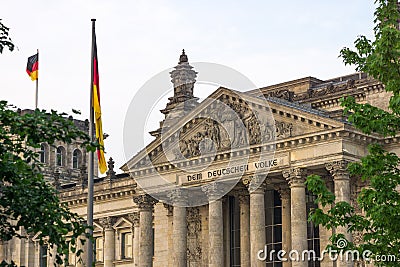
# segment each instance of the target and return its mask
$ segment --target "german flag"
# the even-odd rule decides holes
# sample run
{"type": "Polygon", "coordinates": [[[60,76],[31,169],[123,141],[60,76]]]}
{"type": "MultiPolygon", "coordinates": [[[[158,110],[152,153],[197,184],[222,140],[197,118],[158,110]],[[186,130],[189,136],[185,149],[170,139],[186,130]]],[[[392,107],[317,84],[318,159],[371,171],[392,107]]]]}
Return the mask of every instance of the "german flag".
{"type": "Polygon", "coordinates": [[[96,136],[98,142],[101,148],[97,150],[98,163],[99,169],[102,174],[107,170],[106,160],[104,154],[104,143],[102,127],[101,110],[100,101],[99,78],[98,66],[97,49],[96,38],[94,34],[93,61],[92,60],[93,68],[93,78],[92,76],[93,84],[93,92],[92,107],[94,110],[94,120],[95,124],[96,136]]]}
{"type": "Polygon", "coordinates": [[[27,66],[26,70],[28,74],[31,78],[32,82],[33,81],[38,79],[38,61],[39,55],[38,53],[28,58],[27,66]]]}

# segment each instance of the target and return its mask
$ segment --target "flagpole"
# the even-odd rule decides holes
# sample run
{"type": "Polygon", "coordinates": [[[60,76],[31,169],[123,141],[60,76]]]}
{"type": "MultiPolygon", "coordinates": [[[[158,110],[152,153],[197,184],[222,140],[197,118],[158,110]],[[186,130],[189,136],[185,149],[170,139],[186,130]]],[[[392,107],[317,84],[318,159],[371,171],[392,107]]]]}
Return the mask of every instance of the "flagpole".
{"type": "MultiPolygon", "coordinates": [[[[38,78],[39,80],[38,76],[39,76],[37,72],[37,75],[36,84],[35,99],[35,109],[39,108],[38,107],[38,78]]],[[[39,51],[37,48],[37,62],[39,62],[39,51]]],[[[38,72],[39,70],[36,71],[38,72]]]]}
{"type": "MultiPolygon", "coordinates": [[[[87,218],[87,225],[93,228],[93,212],[94,178],[94,152],[90,150],[89,155],[88,183],[87,218]]],[[[90,112],[89,131],[90,139],[93,143],[94,130],[93,127],[94,121],[93,98],[93,87],[94,65],[94,53],[95,31],[95,23],[96,19],[91,19],[92,23],[92,37],[91,60],[91,72],[90,95],[90,112]]],[[[93,263],[93,243],[91,239],[89,239],[87,245],[87,266],[91,267],[93,263]]],[[[89,228],[88,233],[92,236],[93,234],[93,230],[89,228]]]]}

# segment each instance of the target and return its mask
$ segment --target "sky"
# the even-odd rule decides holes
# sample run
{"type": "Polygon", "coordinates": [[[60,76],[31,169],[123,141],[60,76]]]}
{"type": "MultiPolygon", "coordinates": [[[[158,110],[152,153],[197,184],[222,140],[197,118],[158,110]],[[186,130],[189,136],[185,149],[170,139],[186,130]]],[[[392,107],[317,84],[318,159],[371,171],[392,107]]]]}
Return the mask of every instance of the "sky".
{"type": "MultiPolygon", "coordinates": [[[[354,68],[344,65],[338,56],[341,47],[352,47],[355,39],[361,34],[371,38],[373,31],[373,0],[337,0],[235,1],[211,1],[113,0],[61,0],[57,1],[36,0],[32,1],[6,1],[1,4],[0,18],[10,29],[10,35],[17,48],[12,53],[7,50],[0,55],[0,98],[23,109],[33,109],[35,101],[35,83],[31,81],[25,71],[28,57],[40,50],[39,79],[39,108],[48,110],[53,109],[69,113],[74,109],[82,111],[82,115],[73,115],[78,119],[86,119],[89,115],[89,105],[91,41],[91,19],[96,18],[96,29],[100,79],[101,102],[103,117],[103,130],[110,136],[105,140],[106,158],[113,157],[118,168],[128,160],[124,153],[123,135],[125,115],[135,94],[146,82],[159,73],[177,65],[182,48],[186,51],[190,62],[208,62],[221,64],[234,69],[246,76],[256,85],[260,87],[309,76],[321,79],[328,79],[355,72],[354,68]]],[[[216,88],[203,88],[199,85],[193,94],[204,96],[216,88]]],[[[161,114],[150,116],[154,131],[158,122],[163,118],[161,114]]],[[[159,106],[165,106],[167,98],[160,96],[159,106]]],[[[136,129],[142,132],[153,129],[136,129]]],[[[152,140],[150,135],[145,144],[152,140]]]]}

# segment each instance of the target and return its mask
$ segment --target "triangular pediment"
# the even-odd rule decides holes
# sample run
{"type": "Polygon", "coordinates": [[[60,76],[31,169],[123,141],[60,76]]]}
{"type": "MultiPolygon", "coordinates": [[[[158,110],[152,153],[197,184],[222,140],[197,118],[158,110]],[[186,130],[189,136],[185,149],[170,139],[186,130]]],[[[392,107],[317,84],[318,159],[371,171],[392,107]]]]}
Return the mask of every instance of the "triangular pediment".
{"type": "Polygon", "coordinates": [[[277,140],[288,139],[303,135],[308,135],[335,128],[344,127],[344,122],[330,118],[328,113],[314,109],[308,106],[295,103],[276,98],[265,98],[261,93],[258,97],[253,91],[252,95],[221,87],[217,90],[177,123],[164,130],[156,139],[125,164],[122,169],[126,171],[134,169],[142,169],[150,165],[154,166],[174,161],[197,157],[205,153],[217,153],[229,150],[255,146],[268,143],[274,144],[277,140]]]}
{"type": "Polygon", "coordinates": [[[120,217],[122,218],[119,218],[113,226],[114,229],[121,228],[131,228],[133,226],[132,223],[125,218],[124,217],[120,217]]]}
{"type": "Polygon", "coordinates": [[[102,231],[103,228],[104,227],[95,221],[93,223],[93,231],[102,231]]]}

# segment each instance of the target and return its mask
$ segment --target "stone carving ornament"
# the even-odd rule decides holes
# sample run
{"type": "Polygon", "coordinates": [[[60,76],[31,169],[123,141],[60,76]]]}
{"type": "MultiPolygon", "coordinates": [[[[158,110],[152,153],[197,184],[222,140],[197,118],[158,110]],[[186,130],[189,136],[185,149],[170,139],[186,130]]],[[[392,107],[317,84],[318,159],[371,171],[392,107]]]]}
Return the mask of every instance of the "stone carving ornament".
{"type": "MultiPolygon", "coordinates": [[[[190,158],[213,152],[217,152],[234,148],[238,148],[247,145],[258,144],[262,142],[272,141],[275,137],[280,138],[287,138],[292,136],[293,124],[284,122],[275,121],[275,125],[267,121],[262,121],[266,118],[259,118],[257,111],[251,109],[244,103],[229,101],[225,101],[226,103],[212,111],[213,115],[198,122],[198,130],[183,138],[180,137],[179,143],[179,147],[174,150],[175,159],[190,158]],[[212,118],[218,118],[218,122],[212,118]]],[[[180,135],[184,134],[181,131],[180,135]]]]}
{"type": "Polygon", "coordinates": [[[188,267],[192,263],[199,263],[202,257],[201,240],[200,238],[202,229],[201,226],[201,218],[200,211],[198,207],[191,207],[187,209],[187,220],[188,224],[187,225],[188,229],[187,234],[187,253],[188,267]]]}
{"type": "Polygon", "coordinates": [[[265,94],[265,97],[273,97],[283,99],[288,101],[292,101],[293,100],[294,92],[286,89],[281,89],[283,90],[276,90],[269,92],[265,94]]]}
{"type": "Polygon", "coordinates": [[[329,162],[325,164],[326,169],[331,173],[334,178],[334,179],[338,179],[342,178],[347,179],[349,178],[347,167],[349,162],[345,160],[339,160],[337,161],[329,162]]]}
{"type": "Polygon", "coordinates": [[[158,202],[158,201],[151,196],[147,194],[142,194],[144,195],[135,196],[133,199],[134,202],[138,205],[139,209],[145,209],[143,210],[149,209],[153,209],[154,204],[158,202]]]}
{"type": "Polygon", "coordinates": [[[276,138],[287,138],[292,136],[293,124],[291,123],[281,122],[275,121],[276,133],[276,138]]]}
{"type": "Polygon", "coordinates": [[[250,176],[245,176],[242,178],[242,182],[243,184],[248,190],[251,193],[257,190],[260,192],[266,191],[265,190],[266,184],[264,183],[265,179],[265,178],[260,175],[254,175],[250,176]]]}
{"type": "Polygon", "coordinates": [[[110,217],[100,218],[99,220],[101,225],[103,225],[104,229],[112,229],[112,227],[115,223],[116,222],[116,218],[114,217],[108,216],[110,217]]]}
{"type": "Polygon", "coordinates": [[[201,218],[199,208],[195,207],[190,207],[188,208],[187,209],[187,214],[188,228],[188,232],[187,232],[189,237],[193,237],[198,238],[200,235],[202,229],[201,226],[201,218]]]}
{"type": "Polygon", "coordinates": [[[306,170],[303,168],[290,168],[286,170],[285,170],[282,172],[283,176],[288,182],[290,187],[294,187],[299,186],[304,187],[304,184],[306,176],[306,170]]]}

